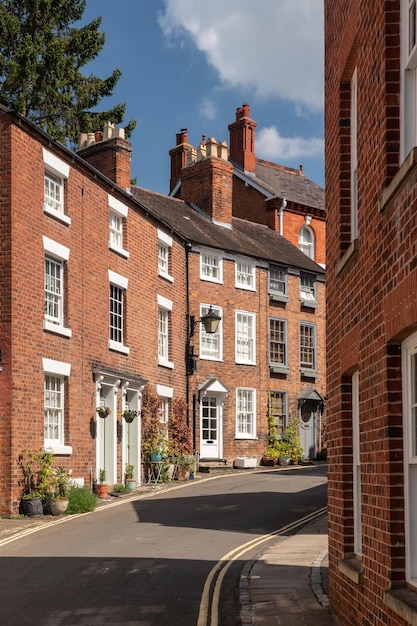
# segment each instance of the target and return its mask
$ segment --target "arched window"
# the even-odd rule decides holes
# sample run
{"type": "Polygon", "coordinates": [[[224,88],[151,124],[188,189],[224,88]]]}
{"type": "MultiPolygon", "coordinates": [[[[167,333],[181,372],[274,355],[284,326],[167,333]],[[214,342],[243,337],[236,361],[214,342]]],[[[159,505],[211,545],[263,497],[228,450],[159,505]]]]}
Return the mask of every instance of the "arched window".
{"type": "Polygon", "coordinates": [[[303,226],[299,232],[299,249],[303,252],[310,258],[314,261],[314,245],[315,241],[314,234],[312,230],[309,226],[303,226]]]}

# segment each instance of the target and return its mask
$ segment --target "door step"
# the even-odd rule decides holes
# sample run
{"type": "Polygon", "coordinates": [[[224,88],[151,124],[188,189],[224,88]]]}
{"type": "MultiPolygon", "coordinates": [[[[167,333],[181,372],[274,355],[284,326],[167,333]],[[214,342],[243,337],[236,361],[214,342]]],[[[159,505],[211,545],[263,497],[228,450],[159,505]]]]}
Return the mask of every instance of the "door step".
{"type": "Polygon", "coordinates": [[[232,471],[233,467],[227,464],[227,459],[217,459],[213,460],[209,459],[200,459],[199,466],[199,472],[204,473],[212,473],[218,471],[222,471],[230,469],[232,471]]]}

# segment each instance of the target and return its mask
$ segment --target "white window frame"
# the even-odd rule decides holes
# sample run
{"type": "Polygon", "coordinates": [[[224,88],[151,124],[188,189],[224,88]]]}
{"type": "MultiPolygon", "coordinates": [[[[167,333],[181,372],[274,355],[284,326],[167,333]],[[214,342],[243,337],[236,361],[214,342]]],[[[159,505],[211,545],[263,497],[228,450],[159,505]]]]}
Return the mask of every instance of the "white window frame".
{"type": "Polygon", "coordinates": [[[236,340],[235,338],[236,352],[236,363],[250,365],[256,365],[256,314],[245,311],[236,311],[235,316],[236,340]]]}
{"type": "Polygon", "coordinates": [[[108,242],[109,249],[126,258],[129,258],[129,252],[123,248],[123,224],[128,215],[128,207],[108,193],[109,219],[109,244],[108,242]]]}
{"type": "Polygon", "coordinates": [[[272,368],[285,371],[288,370],[288,323],[285,318],[269,317],[268,330],[268,344],[269,366],[272,368]],[[284,351],[284,357],[283,362],[276,361],[271,358],[272,354],[272,343],[276,343],[284,346],[283,353],[284,351]],[[284,337],[283,341],[273,341],[272,336],[272,324],[278,322],[282,327],[283,337],[284,337]]]}
{"type": "Polygon", "coordinates": [[[43,358],[42,363],[44,378],[44,428],[46,427],[47,413],[51,411],[56,411],[58,420],[58,438],[46,438],[44,432],[44,445],[45,449],[51,450],[53,454],[60,455],[68,455],[72,454],[72,446],[65,445],[65,384],[71,373],[71,364],[65,362],[57,361],[47,358],[43,358]],[[59,389],[59,397],[60,401],[57,407],[54,402],[47,406],[46,401],[46,382],[47,378],[54,379],[58,383],[59,389]]]}
{"type": "Polygon", "coordinates": [[[288,274],[286,269],[277,267],[270,267],[268,273],[268,292],[271,297],[277,299],[281,301],[288,301],[288,274]],[[278,286],[282,284],[282,289],[278,286]],[[275,273],[279,276],[274,276],[275,273]]]}
{"type": "Polygon", "coordinates": [[[236,387],[236,439],[256,439],[256,389],[247,387],[236,387]],[[244,421],[249,422],[249,426],[246,428],[242,428],[244,421]]]}
{"type": "Polygon", "coordinates": [[[64,275],[65,263],[69,261],[70,249],[43,235],[44,259],[44,275],[45,297],[44,295],[45,308],[43,324],[43,330],[69,338],[73,335],[71,329],[64,326],[64,316],[65,288],[64,275]],[[46,313],[47,293],[47,280],[46,269],[47,261],[54,263],[60,268],[60,283],[59,292],[54,294],[59,297],[59,312],[57,316],[52,316],[46,313]]]}
{"type": "Polygon", "coordinates": [[[129,354],[130,350],[124,343],[125,323],[125,301],[128,284],[128,279],[108,269],[109,289],[109,340],[108,345],[109,349],[127,355],[129,354]],[[112,302],[119,302],[121,308],[119,312],[113,310],[112,302]],[[112,319],[114,316],[121,322],[116,325],[112,319]],[[113,339],[116,333],[120,335],[120,340],[113,339]],[[114,296],[121,296],[119,297],[112,297],[114,296]]]}
{"type": "Polygon", "coordinates": [[[235,259],[235,284],[236,288],[254,291],[256,290],[256,268],[255,263],[248,259],[240,258],[235,259]]]}
{"type": "Polygon", "coordinates": [[[362,556],[362,537],[361,522],[362,518],[361,503],[361,476],[360,453],[360,430],[359,407],[359,373],[357,370],[352,376],[352,439],[353,461],[353,501],[354,553],[358,556],[362,556]]]}
{"type": "Polygon", "coordinates": [[[174,367],[174,363],[169,359],[170,343],[171,320],[170,318],[173,307],[173,302],[158,294],[157,296],[158,306],[158,365],[172,369],[174,367]]]}
{"type": "Polygon", "coordinates": [[[416,114],[417,98],[417,39],[416,0],[402,0],[401,5],[401,86],[400,94],[401,110],[400,116],[401,120],[400,129],[400,159],[402,163],[405,160],[411,149],[417,145],[417,118],[416,114]],[[412,18],[410,21],[410,14],[412,18]]]}
{"type": "Polygon", "coordinates": [[[355,67],[350,84],[350,189],[351,193],[350,200],[350,240],[353,241],[358,238],[358,173],[357,150],[358,131],[357,126],[357,70],[355,67]]]}
{"type": "Polygon", "coordinates": [[[223,284],[223,260],[222,255],[216,252],[208,250],[202,250],[200,253],[200,279],[206,281],[223,284]]]}
{"type": "Polygon", "coordinates": [[[417,333],[414,333],[402,343],[402,377],[404,444],[404,490],[405,512],[405,535],[406,581],[412,587],[417,588],[417,536],[415,531],[417,522],[417,333]]]}
{"type": "Polygon", "coordinates": [[[317,281],[315,275],[301,272],[300,275],[300,300],[303,305],[317,307],[317,281]]]}
{"type": "Polygon", "coordinates": [[[306,373],[307,375],[311,375],[316,372],[317,354],[317,340],[316,325],[308,322],[300,322],[299,327],[299,351],[300,367],[300,371],[306,373]],[[302,339],[302,328],[309,328],[311,331],[312,345],[303,344],[302,339]],[[312,356],[311,365],[309,365],[310,361],[306,361],[302,359],[302,354],[303,350],[311,350],[312,356]]]}
{"type": "Polygon", "coordinates": [[[223,311],[222,307],[206,304],[200,304],[200,318],[208,313],[211,305],[214,313],[218,315],[221,319],[218,326],[216,333],[207,333],[204,328],[204,324],[200,324],[200,358],[205,360],[222,361],[223,359],[223,338],[222,327],[223,311]]]}
{"type": "Polygon", "coordinates": [[[44,174],[44,198],[43,209],[44,213],[57,219],[67,225],[71,225],[71,218],[65,214],[65,205],[64,182],[69,176],[70,169],[69,165],[44,148],[43,149],[43,158],[45,171],[44,174]],[[54,187],[56,186],[59,190],[60,199],[56,199],[53,194],[51,195],[47,194],[47,180],[54,187]]]}
{"type": "Polygon", "coordinates": [[[307,225],[303,225],[299,231],[299,239],[298,237],[299,248],[306,256],[313,260],[315,256],[315,239],[314,232],[311,227],[307,225]]]}
{"type": "Polygon", "coordinates": [[[170,272],[170,257],[172,249],[173,242],[173,238],[160,229],[157,229],[158,241],[158,275],[168,281],[172,283],[174,280],[170,272]]]}

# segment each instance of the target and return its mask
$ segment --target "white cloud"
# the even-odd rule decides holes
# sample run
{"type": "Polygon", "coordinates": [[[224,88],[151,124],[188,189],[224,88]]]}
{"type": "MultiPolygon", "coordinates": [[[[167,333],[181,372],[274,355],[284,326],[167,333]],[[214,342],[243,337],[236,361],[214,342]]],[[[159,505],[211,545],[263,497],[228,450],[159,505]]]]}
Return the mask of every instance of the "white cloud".
{"type": "Polygon", "coordinates": [[[259,98],[275,96],[315,110],[321,110],[323,102],[323,0],[212,0],[208,3],[194,0],[165,0],[165,9],[158,21],[167,39],[175,39],[179,42],[187,34],[199,50],[205,54],[208,62],[217,72],[222,83],[235,87],[252,87],[259,98]]]}
{"type": "Polygon", "coordinates": [[[320,138],[286,137],[281,136],[275,125],[270,127],[261,129],[257,131],[256,142],[256,151],[259,158],[275,161],[282,160],[289,160],[297,158],[301,158],[322,157],[324,149],[324,140],[320,138]]]}
{"type": "Polygon", "coordinates": [[[199,111],[199,115],[203,118],[210,120],[214,120],[216,117],[216,108],[214,102],[205,96],[201,102],[199,111]]]}

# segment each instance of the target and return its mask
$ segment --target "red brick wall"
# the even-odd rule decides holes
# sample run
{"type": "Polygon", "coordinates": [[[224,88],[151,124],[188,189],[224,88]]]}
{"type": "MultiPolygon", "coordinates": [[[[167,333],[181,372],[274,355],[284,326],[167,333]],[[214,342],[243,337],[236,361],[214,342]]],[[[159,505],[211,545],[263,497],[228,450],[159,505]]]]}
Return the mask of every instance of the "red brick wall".
{"type": "Polygon", "coordinates": [[[405,581],[404,560],[404,487],[402,457],[402,417],[400,341],[416,327],[415,284],[413,269],[417,231],[415,190],[417,181],[414,172],[403,187],[393,188],[394,201],[384,206],[383,191],[399,168],[399,3],[363,3],[341,0],[325,0],[326,86],[326,204],[328,208],[327,233],[327,391],[328,395],[327,420],[328,439],[330,596],[332,608],[339,624],[354,626],[364,624],[402,626],[408,623],[386,605],[385,591],[405,581]],[[357,369],[359,373],[360,454],[362,477],[362,583],[358,584],[345,574],[339,563],[353,553],[352,408],[351,375],[357,369]],[[350,208],[350,109],[349,82],[356,64],[358,75],[358,189],[359,235],[355,247],[347,252],[350,242],[349,212],[350,208]]]}

